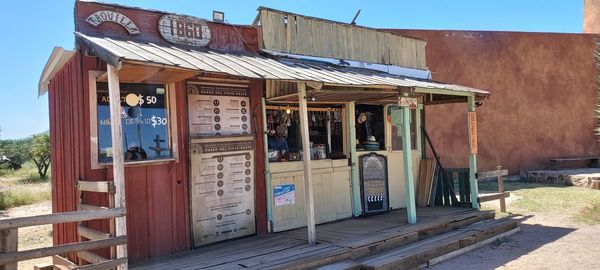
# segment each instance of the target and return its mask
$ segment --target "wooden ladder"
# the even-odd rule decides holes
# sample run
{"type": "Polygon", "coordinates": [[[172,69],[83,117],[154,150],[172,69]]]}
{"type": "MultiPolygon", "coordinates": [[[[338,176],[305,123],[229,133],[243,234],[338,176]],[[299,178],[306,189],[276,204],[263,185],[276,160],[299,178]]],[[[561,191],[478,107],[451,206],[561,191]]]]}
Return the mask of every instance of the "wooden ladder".
{"type": "MultiPolygon", "coordinates": [[[[77,180],[76,186],[79,197],[78,211],[95,210],[106,210],[115,208],[115,187],[113,181],[85,181],[77,180]],[[84,201],[84,192],[108,194],[108,206],[100,206],[88,204],[84,201]]],[[[106,258],[89,251],[80,251],[76,253],[78,258],[78,264],[82,266],[82,260],[93,265],[104,265],[105,269],[118,267],[123,269],[122,265],[127,265],[127,257],[118,258],[117,250],[117,246],[110,246],[110,258],[106,258]]],[[[103,232],[90,228],[85,225],[86,221],[78,222],[77,231],[79,237],[79,241],[83,242],[87,240],[97,240],[110,239],[118,236],[116,232],[116,225],[115,218],[109,218],[109,233],[103,232]]]]}

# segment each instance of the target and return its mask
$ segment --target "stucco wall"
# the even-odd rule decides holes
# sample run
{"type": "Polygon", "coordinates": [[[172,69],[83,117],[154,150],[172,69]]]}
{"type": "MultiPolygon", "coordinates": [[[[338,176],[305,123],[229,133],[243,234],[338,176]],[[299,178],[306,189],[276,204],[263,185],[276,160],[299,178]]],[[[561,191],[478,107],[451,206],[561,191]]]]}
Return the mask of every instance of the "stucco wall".
{"type": "MultiPolygon", "coordinates": [[[[391,30],[397,33],[427,40],[427,64],[435,79],[492,91],[491,97],[478,110],[479,155],[478,164],[480,170],[493,169],[500,164],[514,174],[524,170],[548,167],[548,158],[594,155],[600,154],[600,149],[594,133],[596,121],[594,117],[596,72],[593,55],[596,35],[576,34],[453,31],[404,30],[391,30]]],[[[442,157],[442,162],[445,167],[467,166],[467,125],[466,104],[426,106],[426,125],[435,146],[442,157]]]]}

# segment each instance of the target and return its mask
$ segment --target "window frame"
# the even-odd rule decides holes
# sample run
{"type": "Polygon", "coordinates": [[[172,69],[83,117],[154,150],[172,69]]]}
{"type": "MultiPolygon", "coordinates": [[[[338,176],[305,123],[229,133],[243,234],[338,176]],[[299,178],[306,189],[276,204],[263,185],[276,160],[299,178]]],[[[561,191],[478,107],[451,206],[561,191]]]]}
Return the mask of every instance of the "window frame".
{"type": "MultiPolygon", "coordinates": [[[[179,160],[177,125],[177,117],[176,88],[175,83],[164,83],[166,91],[166,111],[169,122],[167,125],[167,132],[169,136],[168,144],[172,151],[172,155],[170,158],[135,161],[125,161],[124,163],[125,167],[157,165],[173,162],[178,163],[179,160]]],[[[112,162],[99,162],[98,143],[98,138],[97,99],[97,85],[98,79],[106,73],[105,71],[90,70],[88,73],[89,112],[90,120],[89,130],[90,128],[90,139],[91,169],[102,169],[112,165],[112,162]]]]}
{"type": "MultiPolygon", "coordinates": [[[[422,119],[421,118],[421,110],[423,110],[423,104],[418,104],[416,109],[410,109],[415,111],[415,119],[412,119],[416,125],[416,132],[415,149],[410,148],[412,152],[418,151],[420,152],[422,147],[421,142],[422,138],[421,123],[422,119]]],[[[392,121],[388,121],[388,116],[387,114],[390,106],[394,106],[396,104],[389,104],[385,106],[386,122],[385,126],[386,130],[386,149],[390,152],[403,152],[403,149],[399,150],[394,150],[392,146],[392,132],[393,126],[391,122],[392,121]]]]}

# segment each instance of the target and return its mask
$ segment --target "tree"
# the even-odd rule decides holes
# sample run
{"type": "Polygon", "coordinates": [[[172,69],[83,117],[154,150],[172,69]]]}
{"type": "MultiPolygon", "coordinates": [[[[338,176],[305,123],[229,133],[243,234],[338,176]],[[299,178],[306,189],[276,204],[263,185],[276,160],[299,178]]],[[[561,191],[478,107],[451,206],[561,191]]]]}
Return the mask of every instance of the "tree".
{"type": "Polygon", "coordinates": [[[28,153],[30,157],[33,161],[37,167],[39,175],[42,179],[47,179],[47,172],[50,166],[50,150],[51,152],[50,143],[50,139],[48,133],[43,133],[45,134],[34,135],[31,142],[28,153]]]}

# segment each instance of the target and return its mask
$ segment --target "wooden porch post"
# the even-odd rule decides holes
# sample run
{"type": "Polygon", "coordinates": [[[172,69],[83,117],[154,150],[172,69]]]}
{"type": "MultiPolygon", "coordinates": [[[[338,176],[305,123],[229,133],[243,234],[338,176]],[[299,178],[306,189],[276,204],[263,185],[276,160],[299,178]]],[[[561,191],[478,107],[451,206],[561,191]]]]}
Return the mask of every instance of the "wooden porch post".
{"type": "Polygon", "coordinates": [[[477,172],[477,161],[476,157],[477,153],[477,124],[475,114],[475,103],[474,96],[468,96],[468,124],[469,144],[470,148],[469,163],[469,177],[471,197],[472,204],[472,208],[479,209],[478,194],[478,184],[476,176],[477,172]]]}
{"type": "MultiPolygon", "coordinates": [[[[110,65],[107,65],[110,109],[111,129],[113,165],[113,178],[115,189],[115,194],[114,196],[116,208],[125,208],[126,204],[125,199],[125,193],[124,160],[123,137],[121,121],[121,103],[118,69],[110,65]]],[[[115,237],[123,236],[127,236],[126,223],[126,216],[115,218],[115,237]]],[[[127,257],[127,245],[119,245],[116,249],[116,254],[117,258],[123,258],[127,257]]],[[[125,263],[118,268],[123,269],[127,269],[129,264],[125,263]]]]}
{"type": "Polygon", "coordinates": [[[405,187],[407,191],[407,218],[409,224],[414,224],[417,222],[416,213],[415,189],[413,176],[412,163],[412,149],[411,145],[410,122],[410,117],[411,113],[409,107],[404,106],[401,107],[402,113],[402,138],[404,169],[405,183],[405,187]]]}
{"type": "Polygon", "coordinates": [[[349,139],[348,140],[350,156],[351,166],[351,187],[352,197],[353,215],[356,217],[360,216],[362,212],[362,208],[360,188],[359,174],[358,169],[358,159],[356,151],[356,130],[355,107],[355,102],[353,101],[347,104],[348,126],[349,139]]]}
{"type": "Polygon", "coordinates": [[[316,244],[315,212],[314,211],[314,200],[312,180],[311,157],[311,152],[309,139],[307,99],[306,98],[306,83],[298,83],[299,112],[300,116],[300,125],[301,137],[303,152],[304,178],[304,189],[305,211],[307,221],[308,241],[310,245],[316,244]]]}

